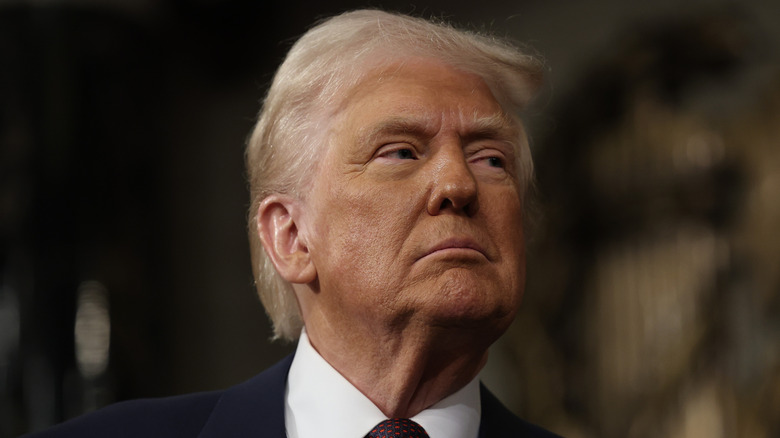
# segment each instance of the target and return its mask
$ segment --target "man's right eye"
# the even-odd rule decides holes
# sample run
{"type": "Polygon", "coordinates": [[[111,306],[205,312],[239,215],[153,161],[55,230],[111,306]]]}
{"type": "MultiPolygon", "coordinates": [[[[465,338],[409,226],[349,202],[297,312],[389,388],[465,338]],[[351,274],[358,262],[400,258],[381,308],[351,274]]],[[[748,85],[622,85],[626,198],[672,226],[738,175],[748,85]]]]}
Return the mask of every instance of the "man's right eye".
{"type": "Polygon", "coordinates": [[[399,148],[392,149],[385,152],[381,152],[378,156],[391,159],[406,160],[416,160],[417,158],[415,150],[411,148],[407,147],[401,147],[399,148]]]}

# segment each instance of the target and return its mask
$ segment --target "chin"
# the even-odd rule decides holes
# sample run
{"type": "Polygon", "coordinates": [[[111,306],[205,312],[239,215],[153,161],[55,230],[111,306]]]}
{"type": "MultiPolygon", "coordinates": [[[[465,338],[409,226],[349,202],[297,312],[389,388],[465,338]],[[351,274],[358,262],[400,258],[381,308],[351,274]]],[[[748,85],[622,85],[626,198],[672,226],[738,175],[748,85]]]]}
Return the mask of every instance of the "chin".
{"type": "Polygon", "coordinates": [[[428,303],[431,307],[429,316],[432,325],[481,331],[489,332],[498,332],[498,336],[503,333],[513,320],[519,306],[521,294],[510,286],[501,284],[495,277],[480,278],[471,272],[462,273],[454,272],[449,275],[442,276],[433,289],[434,293],[428,295],[432,300],[428,303]]]}

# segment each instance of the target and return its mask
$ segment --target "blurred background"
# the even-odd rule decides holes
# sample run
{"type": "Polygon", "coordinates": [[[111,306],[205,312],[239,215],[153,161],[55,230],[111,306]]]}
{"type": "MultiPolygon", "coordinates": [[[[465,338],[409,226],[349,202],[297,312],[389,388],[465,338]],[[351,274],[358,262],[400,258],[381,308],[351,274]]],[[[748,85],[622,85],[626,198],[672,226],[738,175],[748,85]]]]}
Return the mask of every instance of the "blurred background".
{"type": "Polygon", "coordinates": [[[222,388],[245,380],[292,351],[294,346],[268,342],[271,331],[252,284],[244,217],[248,203],[242,149],[266,87],[289,45],[316,19],[363,5],[443,18],[529,43],[548,59],[548,83],[528,120],[538,172],[540,211],[529,248],[528,289],[519,319],[493,349],[483,380],[517,413],[566,437],[780,437],[780,215],[780,2],[769,0],[734,1],[486,1],[459,5],[444,1],[91,0],[0,1],[0,438],[36,430],[115,401],[222,388]]]}

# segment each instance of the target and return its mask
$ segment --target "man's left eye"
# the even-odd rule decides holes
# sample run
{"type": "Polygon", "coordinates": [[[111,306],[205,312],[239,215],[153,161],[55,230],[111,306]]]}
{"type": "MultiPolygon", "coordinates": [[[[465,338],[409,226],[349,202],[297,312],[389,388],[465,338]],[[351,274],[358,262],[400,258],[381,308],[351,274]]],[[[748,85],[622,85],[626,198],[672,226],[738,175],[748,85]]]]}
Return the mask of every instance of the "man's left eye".
{"type": "Polygon", "coordinates": [[[493,156],[492,157],[488,157],[486,160],[489,166],[497,168],[503,168],[505,167],[503,159],[499,157],[493,156]]]}

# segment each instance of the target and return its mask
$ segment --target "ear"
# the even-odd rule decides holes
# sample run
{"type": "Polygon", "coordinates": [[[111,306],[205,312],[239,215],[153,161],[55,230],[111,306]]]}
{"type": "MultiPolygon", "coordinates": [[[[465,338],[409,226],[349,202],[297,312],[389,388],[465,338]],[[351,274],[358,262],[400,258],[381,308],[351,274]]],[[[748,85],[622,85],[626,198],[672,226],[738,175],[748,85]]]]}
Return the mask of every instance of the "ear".
{"type": "Polygon", "coordinates": [[[258,209],[257,220],[257,232],[267,254],[281,276],[286,280],[292,283],[305,284],[316,280],[316,269],[313,263],[306,243],[299,232],[299,225],[296,221],[299,210],[299,202],[294,199],[280,195],[270,195],[262,201],[258,209]]]}

